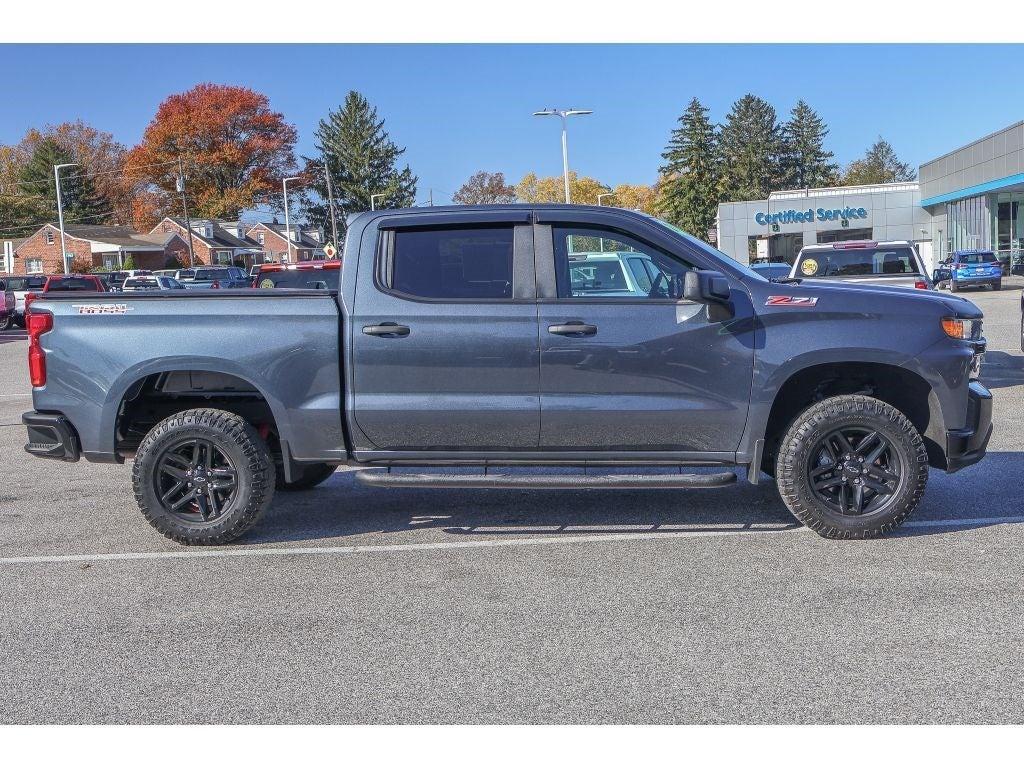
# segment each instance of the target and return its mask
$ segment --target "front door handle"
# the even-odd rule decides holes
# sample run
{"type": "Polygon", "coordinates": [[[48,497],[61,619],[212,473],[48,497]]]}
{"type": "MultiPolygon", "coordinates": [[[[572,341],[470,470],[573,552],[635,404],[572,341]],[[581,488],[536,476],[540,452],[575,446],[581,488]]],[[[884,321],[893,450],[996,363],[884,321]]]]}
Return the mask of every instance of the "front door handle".
{"type": "Polygon", "coordinates": [[[364,326],[362,330],[364,334],[386,338],[396,338],[408,336],[410,333],[410,328],[406,326],[391,322],[387,322],[376,325],[370,325],[364,326]]]}
{"type": "Polygon", "coordinates": [[[548,332],[552,334],[573,337],[595,336],[597,332],[597,326],[576,321],[572,321],[565,324],[552,325],[548,326],[548,332]]]}

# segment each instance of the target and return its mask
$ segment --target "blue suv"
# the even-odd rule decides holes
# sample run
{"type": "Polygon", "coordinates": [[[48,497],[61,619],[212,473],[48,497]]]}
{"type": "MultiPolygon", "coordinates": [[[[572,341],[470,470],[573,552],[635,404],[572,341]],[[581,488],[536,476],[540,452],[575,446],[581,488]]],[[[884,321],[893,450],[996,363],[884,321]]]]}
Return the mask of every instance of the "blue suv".
{"type": "Polygon", "coordinates": [[[992,250],[966,250],[955,252],[934,271],[934,284],[948,283],[951,292],[956,292],[965,287],[988,286],[994,290],[1001,290],[1002,267],[992,250]]]}

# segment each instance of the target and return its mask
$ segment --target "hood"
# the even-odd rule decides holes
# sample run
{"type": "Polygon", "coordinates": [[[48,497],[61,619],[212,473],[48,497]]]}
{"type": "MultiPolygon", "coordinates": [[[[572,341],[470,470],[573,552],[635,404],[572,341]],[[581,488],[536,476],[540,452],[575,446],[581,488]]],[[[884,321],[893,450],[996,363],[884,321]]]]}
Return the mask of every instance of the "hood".
{"type": "Polygon", "coordinates": [[[959,296],[909,287],[889,286],[872,283],[854,283],[846,282],[839,284],[832,280],[803,279],[798,283],[785,283],[773,284],[773,290],[791,292],[795,295],[825,297],[834,295],[843,299],[847,303],[859,294],[881,299],[887,302],[905,301],[930,303],[946,312],[965,319],[982,318],[984,313],[972,302],[959,296]]]}

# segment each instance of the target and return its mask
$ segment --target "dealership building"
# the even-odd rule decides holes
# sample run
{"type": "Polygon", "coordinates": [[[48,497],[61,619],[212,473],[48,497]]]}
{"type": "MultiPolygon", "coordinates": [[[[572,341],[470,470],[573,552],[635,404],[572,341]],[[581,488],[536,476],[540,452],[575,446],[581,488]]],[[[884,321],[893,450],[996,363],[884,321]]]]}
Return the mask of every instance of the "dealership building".
{"type": "Polygon", "coordinates": [[[953,251],[969,249],[992,249],[1005,263],[1019,264],[1024,255],[1024,120],[921,165],[917,182],[792,190],[772,192],[766,200],[725,203],[719,205],[717,227],[718,247],[733,258],[746,263],[757,258],[792,262],[803,245],[850,240],[908,240],[915,243],[929,267],[953,251]]]}

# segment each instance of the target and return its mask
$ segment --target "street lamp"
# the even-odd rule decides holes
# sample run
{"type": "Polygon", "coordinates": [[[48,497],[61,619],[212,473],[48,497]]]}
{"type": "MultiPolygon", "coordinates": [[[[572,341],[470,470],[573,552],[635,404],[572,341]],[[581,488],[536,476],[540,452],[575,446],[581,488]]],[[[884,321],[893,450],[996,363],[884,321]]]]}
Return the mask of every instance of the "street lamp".
{"type": "Polygon", "coordinates": [[[609,192],[607,193],[602,193],[597,195],[597,205],[600,206],[602,205],[602,199],[606,197],[613,196],[616,194],[613,192],[609,192]]]}
{"type": "Polygon", "coordinates": [[[376,206],[375,201],[378,198],[385,198],[387,194],[380,193],[382,194],[373,194],[370,196],[371,206],[371,211],[376,210],[376,206]]]}
{"type": "Polygon", "coordinates": [[[562,127],[561,135],[562,145],[565,203],[570,203],[569,168],[567,149],[567,118],[572,116],[592,114],[592,110],[569,109],[569,110],[547,109],[534,112],[534,116],[560,116],[562,127]]]}
{"type": "Polygon", "coordinates": [[[65,235],[63,219],[62,201],[60,181],[60,170],[67,167],[73,167],[79,165],[76,163],[54,164],[54,172],[56,187],[56,191],[61,247],[61,251],[63,270],[63,274],[68,274],[68,262],[66,250],[65,235]]]}
{"type": "Polygon", "coordinates": [[[299,180],[303,177],[287,177],[282,180],[283,188],[285,215],[286,220],[285,224],[286,228],[287,254],[286,261],[291,262],[292,244],[292,239],[290,225],[289,207],[287,193],[287,182],[292,181],[299,180]]]}

